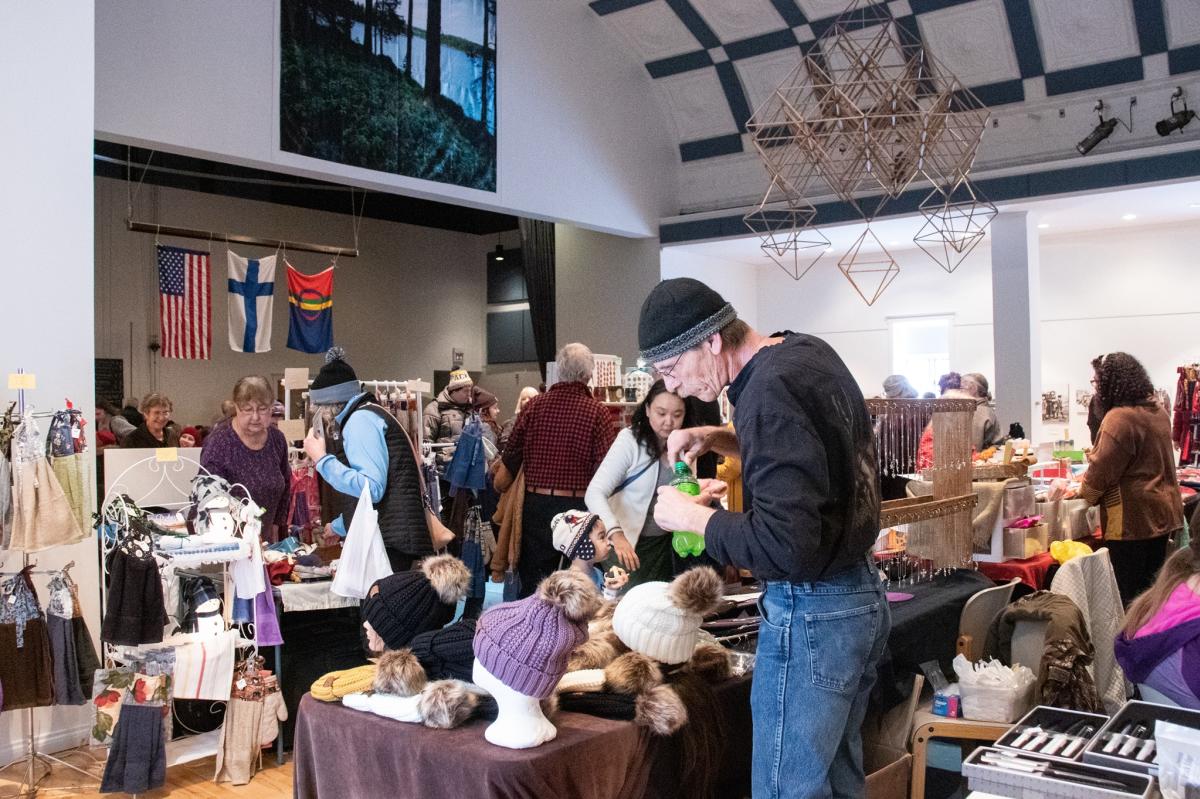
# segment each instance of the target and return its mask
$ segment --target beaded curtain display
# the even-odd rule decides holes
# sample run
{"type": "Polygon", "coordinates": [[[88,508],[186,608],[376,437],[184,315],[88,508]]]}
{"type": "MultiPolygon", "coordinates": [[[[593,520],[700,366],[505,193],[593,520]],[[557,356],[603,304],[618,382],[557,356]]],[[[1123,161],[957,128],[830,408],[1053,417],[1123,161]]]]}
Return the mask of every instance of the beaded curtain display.
{"type": "Polygon", "coordinates": [[[883,502],[881,525],[889,534],[880,541],[881,565],[890,579],[902,583],[927,579],[949,570],[971,566],[973,493],[970,437],[974,406],[973,400],[951,399],[917,400],[867,399],[874,426],[879,474],[892,476],[907,475],[932,483],[932,496],[883,502]],[[915,475],[917,452],[927,428],[933,432],[933,466],[915,475]]]}

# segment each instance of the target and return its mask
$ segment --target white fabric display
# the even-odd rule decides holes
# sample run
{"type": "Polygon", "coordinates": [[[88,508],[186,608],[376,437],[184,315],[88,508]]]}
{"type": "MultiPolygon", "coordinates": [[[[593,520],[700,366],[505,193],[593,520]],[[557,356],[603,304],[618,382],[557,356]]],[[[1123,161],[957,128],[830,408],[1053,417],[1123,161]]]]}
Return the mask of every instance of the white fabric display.
{"type": "Polygon", "coordinates": [[[238,630],[232,629],[214,635],[200,634],[177,635],[163,642],[175,647],[175,665],[173,687],[173,696],[178,699],[198,699],[218,701],[228,701],[230,697],[238,630]]]}
{"type": "Polygon", "coordinates": [[[346,535],[337,571],[332,583],[332,591],[340,596],[364,599],[374,582],[392,574],[392,572],[378,524],[378,514],[372,503],[367,484],[364,480],[363,488],[349,529],[346,535]]]}
{"type": "Polygon", "coordinates": [[[358,606],[358,599],[333,594],[329,581],[313,581],[297,583],[286,582],[278,586],[279,602],[282,606],[282,612],[301,612],[358,606]]]}
{"type": "Polygon", "coordinates": [[[255,520],[245,524],[243,528],[243,541],[249,546],[249,557],[232,562],[229,568],[234,584],[237,597],[241,599],[252,599],[267,589],[265,578],[260,537],[261,524],[255,520]]]}
{"type": "Polygon", "coordinates": [[[525,749],[535,747],[554,739],[558,729],[545,717],[538,699],[521,694],[510,688],[493,675],[476,658],[473,668],[473,681],[475,685],[492,695],[498,706],[498,719],[485,729],[485,739],[492,744],[512,749],[525,749]]]}
{"type": "Polygon", "coordinates": [[[377,715],[408,723],[419,723],[423,720],[419,710],[420,693],[406,698],[395,695],[379,693],[354,693],[343,696],[342,701],[344,705],[353,709],[373,713],[377,715]]]}

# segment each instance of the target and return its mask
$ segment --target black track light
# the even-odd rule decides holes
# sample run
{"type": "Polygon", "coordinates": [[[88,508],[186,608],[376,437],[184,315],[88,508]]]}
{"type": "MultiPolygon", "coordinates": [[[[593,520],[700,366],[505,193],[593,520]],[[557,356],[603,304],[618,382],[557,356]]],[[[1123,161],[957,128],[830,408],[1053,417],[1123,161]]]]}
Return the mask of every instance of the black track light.
{"type": "Polygon", "coordinates": [[[1182,100],[1183,94],[1182,87],[1177,87],[1171,97],[1171,115],[1157,122],[1155,126],[1157,133],[1161,136],[1165,137],[1176,131],[1181,130],[1196,116],[1196,112],[1187,108],[1186,101],[1182,100]],[[1176,101],[1182,102],[1183,108],[1176,111],[1176,101]]]}
{"type": "Polygon", "coordinates": [[[1115,117],[1107,120],[1101,119],[1090,134],[1076,145],[1076,149],[1080,155],[1086,155],[1101,142],[1106,139],[1112,134],[1118,123],[1115,117]]]}

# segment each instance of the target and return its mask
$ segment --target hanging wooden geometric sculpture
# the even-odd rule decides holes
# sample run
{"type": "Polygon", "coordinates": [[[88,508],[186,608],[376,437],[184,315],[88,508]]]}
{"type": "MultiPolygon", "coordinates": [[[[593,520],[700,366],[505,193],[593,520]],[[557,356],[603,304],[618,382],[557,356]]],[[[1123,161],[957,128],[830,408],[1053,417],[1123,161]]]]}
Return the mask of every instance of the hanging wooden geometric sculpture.
{"type": "Polygon", "coordinates": [[[868,306],[872,306],[899,274],[900,268],[883,244],[868,226],[843,257],[838,262],[839,269],[868,306]],[[866,252],[862,251],[864,247],[868,248],[866,252]]]}
{"type": "MultiPolygon", "coordinates": [[[[987,122],[987,109],[955,77],[940,67],[911,30],[896,23],[887,4],[855,0],[807,49],[799,64],[753,114],[746,127],[776,189],[796,208],[812,207],[806,198],[810,189],[819,190],[818,179],[869,223],[891,199],[898,197],[918,178],[929,180],[944,198],[928,233],[935,229],[956,245],[971,242],[976,223],[987,224],[991,216],[967,213],[970,220],[960,235],[958,221],[947,222],[943,217],[956,217],[966,210],[950,199],[969,173],[987,122]]],[[[839,264],[853,284],[863,239],[839,264]]],[[[896,276],[897,271],[884,270],[880,288],[859,294],[871,305],[896,276]]]]}
{"type": "Polygon", "coordinates": [[[802,200],[799,206],[786,199],[786,195],[777,189],[777,182],[773,181],[762,201],[755,209],[744,216],[743,220],[747,227],[761,239],[760,249],[777,265],[795,280],[799,280],[814,266],[829,246],[829,240],[816,229],[807,226],[817,212],[813,206],[802,200]]]}
{"type": "Polygon", "coordinates": [[[952,273],[985,236],[985,229],[997,212],[996,207],[981,194],[970,180],[964,177],[948,192],[938,186],[922,201],[919,208],[926,221],[914,238],[914,242],[946,271],[952,273]]]}

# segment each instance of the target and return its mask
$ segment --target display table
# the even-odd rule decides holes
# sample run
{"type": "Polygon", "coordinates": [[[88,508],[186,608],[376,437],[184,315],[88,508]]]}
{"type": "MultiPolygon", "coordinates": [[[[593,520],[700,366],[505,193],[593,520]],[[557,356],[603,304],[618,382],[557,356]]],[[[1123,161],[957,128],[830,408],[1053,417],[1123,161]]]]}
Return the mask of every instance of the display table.
{"type": "Polygon", "coordinates": [[[931,660],[937,660],[948,673],[955,654],[962,609],[969,597],[994,584],[982,573],[963,569],[928,582],[892,587],[892,591],[912,594],[914,598],[900,602],[889,602],[891,625],[887,647],[880,663],[878,678],[873,698],[877,705],[886,710],[907,699],[911,691],[913,675],[920,673],[919,664],[931,660]]]}
{"type": "MultiPolygon", "coordinates": [[[[512,750],[488,744],[482,736],[488,722],[478,719],[454,730],[434,730],[315,700],[306,694],[301,701],[295,735],[294,795],[302,799],[387,796],[396,799],[435,797],[504,797],[508,799],[544,799],[549,796],[582,799],[664,799],[681,795],[679,737],[659,738],[630,722],[609,720],[579,713],[561,712],[553,719],[559,732],[555,740],[530,750],[512,750]]],[[[714,796],[733,797],[749,795],[751,737],[749,676],[713,686],[727,744],[714,796]]]]}

